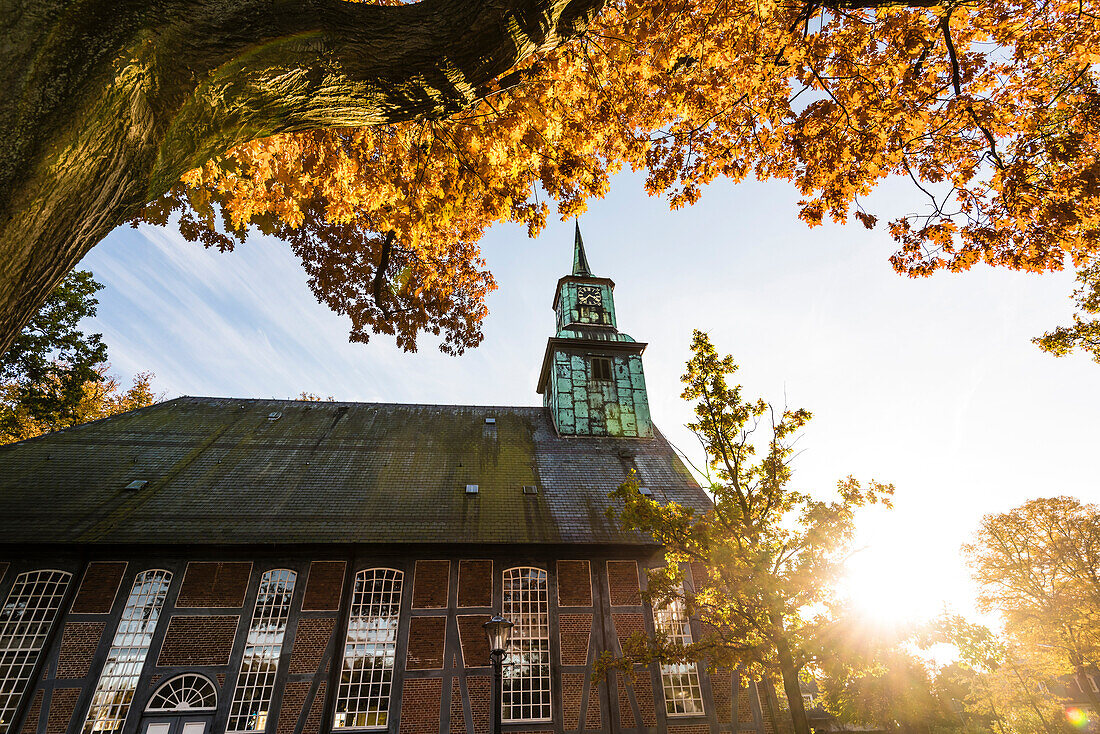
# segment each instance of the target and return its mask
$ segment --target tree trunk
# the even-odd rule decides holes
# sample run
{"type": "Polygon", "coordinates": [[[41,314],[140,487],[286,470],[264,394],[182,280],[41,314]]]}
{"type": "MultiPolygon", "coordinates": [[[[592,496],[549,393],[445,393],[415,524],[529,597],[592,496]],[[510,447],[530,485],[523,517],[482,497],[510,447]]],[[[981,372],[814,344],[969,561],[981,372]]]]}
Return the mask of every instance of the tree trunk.
{"type": "Polygon", "coordinates": [[[793,726],[794,734],[810,734],[810,729],[804,705],[799,678],[799,669],[795,664],[789,646],[785,640],[780,640],[777,645],[777,654],[783,681],[784,690],[787,698],[793,726]]]}
{"type": "Polygon", "coordinates": [[[602,0],[427,0],[414,4],[387,7],[336,0],[0,0],[0,201],[0,354],[5,349],[57,282],[102,238],[176,183],[180,175],[237,144],[278,133],[388,123],[423,117],[444,117],[480,99],[489,83],[537,50],[553,47],[579,34],[602,5],[602,0]]]}

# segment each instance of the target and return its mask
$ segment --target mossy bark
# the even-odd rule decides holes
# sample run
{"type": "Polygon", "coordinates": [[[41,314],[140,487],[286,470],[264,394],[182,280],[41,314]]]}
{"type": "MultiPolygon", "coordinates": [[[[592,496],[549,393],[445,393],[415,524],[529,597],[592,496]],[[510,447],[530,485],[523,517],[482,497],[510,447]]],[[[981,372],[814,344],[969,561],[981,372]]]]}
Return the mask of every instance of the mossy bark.
{"type": "Polygon", "coordinates": [[[278,133],[337,127],[375,125],[417,118],[446,116],[480,98],[486,85],[537,50],[558,45],[581,32],[603,0],[433,0],[393,7],[329,0],[0,0],[0,227],[0,353],[7,346],[57,282],[102,238],[172,186],[181,174],[237,144],[278,133]]]}

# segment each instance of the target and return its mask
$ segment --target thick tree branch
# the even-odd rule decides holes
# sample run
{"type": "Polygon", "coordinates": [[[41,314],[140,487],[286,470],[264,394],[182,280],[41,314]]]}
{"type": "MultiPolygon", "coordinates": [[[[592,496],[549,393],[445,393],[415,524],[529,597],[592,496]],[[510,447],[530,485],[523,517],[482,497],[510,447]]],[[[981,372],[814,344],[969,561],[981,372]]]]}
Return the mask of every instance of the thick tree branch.
{"type": "Polygon", "coordinates": [[[176,183],[181,174],[238,144],[278,133],[444,117],[493,92],[492,82],[536,51],[556,46],[580,33],[602,5],[602,0],[429,0],[402,6],[381,6],[335,0],[84,0],[0,0],[0,90],[0,134],[6,142],[0,150],[0,352],[7,345],[57,282],[98,241],[176,183]]]}

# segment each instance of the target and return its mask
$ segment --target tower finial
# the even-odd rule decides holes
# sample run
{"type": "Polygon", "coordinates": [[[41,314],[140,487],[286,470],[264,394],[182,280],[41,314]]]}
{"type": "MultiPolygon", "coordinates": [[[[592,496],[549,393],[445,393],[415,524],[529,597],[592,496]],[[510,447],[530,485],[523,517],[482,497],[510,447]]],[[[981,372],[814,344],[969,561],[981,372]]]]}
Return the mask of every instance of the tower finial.
{"type": "Polygon", "coordinates": [[[575,220],[576,227],[575,230],[575,240],[573,264],[573,275],[588,276],[592,276],[586,257],[582,238],[579,227],[579,220],[575,220]]]}

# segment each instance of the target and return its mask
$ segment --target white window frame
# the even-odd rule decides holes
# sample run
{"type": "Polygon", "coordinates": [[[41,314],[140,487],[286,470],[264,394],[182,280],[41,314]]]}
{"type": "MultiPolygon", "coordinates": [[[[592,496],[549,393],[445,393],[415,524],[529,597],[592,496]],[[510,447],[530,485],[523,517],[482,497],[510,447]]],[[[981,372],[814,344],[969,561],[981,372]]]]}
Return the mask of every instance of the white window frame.
{"type": "MultiPolygon", "coordinates": [[[[705,715],[705,711],[697,663],[663,663],[659,666],[666,712],[667,717],[692,717],[705,715]],[[684,711],[676,710],[678,704],[694,709],[684,711]]],[[[691,645],[692,641],[690,622],[683,599],[678,596],[668,601],[665,606],[654,610],[654,627],[673,642],[683,646],[691,645]]]]}
{"type": "Polygon", "coordinates": [[[118,731],[124,727],[162,610],[172,582],[173,574],[165,569],[148,569],[136,575],[113,639],[111,647],[97,682],[83,727],[83,734],[118,731]]]}
{"type": "Polygon", "coordinates": [[[0,733],[8,730],[23,698],[37,666],[44,644],[55,621],[72,576],[69,572],[56,569],[40,569],[21,573],[15,577],[4,604],[0,609],[0,670],[8,670],[9,674],[0,680],[0,733]]]}
{"type": "Polygon", "coordinates": [[[298,573],[290,569],[281,568],[266,571],[260,578],[254,610],[230,709],[226,732],[262,732],[266,730],[271,702],[274,694],[280,658],[298,573]]]}
{"type": "Polygon", "coordinates": [[[212,712],[217,709],[217,686],[206,676],[196,673],[184,673],[172,677],[157,687],[144,708],[146,713],[180,714],[185,713],[212,712]],[[209,705],[193,706],[178,706],[170,708],[160,707],[155,707],[154,703],[158,697],[162,695],[162,691],[171,687],[179,681],[192,681],[196,681],[199,686],[191,686],[191,690],[197,691],[204,696],[208,695],[213,697],[213,703],[209,705]]]}
{"type": "Polygon", "coordinates": [[[334,715],[333,730],[385,730],[389,727],[396,652],[403,592],[403,571],[390,568],[370,568],[356,572],[334,715]],[[385,694],[352,695],[353,691],[359,692],[365,686],[385,687],[385,694]],[[364,724],[346,724],[346,717],[364,717],[364,724]],[[358,705],[362,701],[379,703],[373,711],[358,705]],[[381,590],[376,587],[367,588],[367,582],[372,579],[383,584],[381,590]],[[381,660],[381,666],[374,665],[370,660],[381,660]],[[375,723],[366,723],[372,713],[375,723]],[[369,665],[363,665],[361,661],[368,661],[369,665]]]}
{"type": "Polygon", "coordinates": [[[504,660],[504,683],[501,704],[502,723],[519,723],[552,722],[553,708],[550,651],[549,589],[547,570],[535,567],[521,566],[503,570],[502,616],[514,624],[504,660]],[[518,685],[520,694],[526,693],[543,698],[541,703],[512,703],[508,701],[510,687],[518,685]],[[534,716],[535,708],[544,710],[545,716],[534,716]],[[529,583],[531,575],[537,580],[533,588],[529,583]]]}

